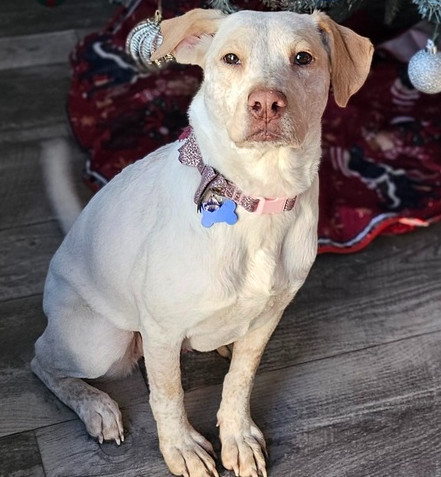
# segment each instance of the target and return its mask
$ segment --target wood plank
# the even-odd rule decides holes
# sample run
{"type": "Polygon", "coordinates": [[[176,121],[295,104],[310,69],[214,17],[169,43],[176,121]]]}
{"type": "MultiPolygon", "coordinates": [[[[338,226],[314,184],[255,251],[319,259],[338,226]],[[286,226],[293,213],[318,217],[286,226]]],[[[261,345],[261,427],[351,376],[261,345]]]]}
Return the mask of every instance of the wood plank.
{"type": "MultiPolygon", "coordinates": [[[[28,369],[30,360],[33,356],[33,344],[43,331],[46,325],[46,319],[42,310],[42,295],[33,295],[35,296],[0,302],[0,371],[2,370],[9,373],[9,370],[22,369],[28,369]]],[[[0,395],[3,396],[5,390],[0,387],[0,395]]],[[[1,405],[0,409],[5,409],[1,405]]],[[[0,430],[4,427],[0,425],[0,430]]]]}
{"type": "MultiPolygon", "coordinates": [[[[0,155],[2,159],[0,166],[0,230],[43,222],[55,218],[48,199],[43,182],[40,159],[40,142],[36,141],[22,142],[0,144],[0,155]]],[[[87,156],[71,141],[66,143],[70,146],[72,182],[83,204],[91,197],[92,193],[82,181],[82,172],[87,156]]]]}
{"type": "Polygon", "coordinates": [[[49,262],[53,254],[61,242],[62,235],[55,220],[44,223],[8,229],[0,231],[0,301],[42,293],[45,278],[49,262]]]}
{"type": "Polygon", "coordinates": [[[58,400],[31,371],[28,363],[27,367],[0,369],[0,384],[1,388],[0,395],[0,436],[7,436],[68,421],[76,420],[76,415],[58,400]]]}
{"type": "Polygon", "coordinates": [[[0,36],[5,37],[55,31],[79,29],[97,30],[103,28],[117,10],[117,6],[113,5],[107,0],[67,0],[61,5],[53,8],[49,8],[42,5],[36,0],[2,0],[0,3],[0,36]]]}
{"type": "Polygon", "coordinates": [[[49,220],[54,218],[45,195],[39,159],[40,153],[40,146],[38,142],[29,142],[31,143],[0,144],[0,153],[2,160],[0,167],[0,230],[49,220]]]}
{"type": "MultiPolygon", "coordinates": [[[[267,436],[270,454],[269,475],[284,477],[292,476],[293,468],[299,477],[365,476],[420,475],[402,473],[394,474],[393,469],[427,468],[435,462],[439,462],[440,439],[437,435],[437,425],[441,419],[437,410],[441,388],[441,333],[433,333],[367,349],[259,375],[256,380],[252,402],[253,416],[267,436]],[[435,423],[434,431],[423,436],[423,430],[418,430],[421,421],[426,424],[435,423]],[[422,453],[419,444],[430,441],[430,448],[422,453]],[[332,465],[327,473],[327,461],[332,458],[332,465]]],[[[84,475],[87,468],[91,477],[103,475],[130,476],[143,472],[147,475],[165,476],[153,431],[154,427],[153,417],[148,410],[138,414],[133,406],[129,411],[128,420],[133,437],[129,441],[127,450],[122,446],[120,451],[125,456],[111,457],[79,430],[75,431],[69,422],[36,432],[45,468],[50,476],[68,475],[72,477],[84,475]],[[69,434],[73,436],[66,446],[69,434]]],[[[186,400],[190,419],[203,433],[216,441],[215,416],[220,394],[220,386],[214,385],[187,393],[186,400]]]]}
{"type": "MultiPolygon", "coordinates": [[[[254,417],[265,433],[269,447],[269,476],[324,477],[387,477],[432,477],[438,475],[440,467],[440,452],[441,440],[437,431],[441,423],[438,410],[441,381],[441,372],[439,368],[441,333],[436,333],[338,356],[259,375],[256,380],[252,404],[254,417]]],[[[188,393],[190,419],[200,427],[215,411],[219,390],[215,387],[188,393]],[[211,409],[207,414],[204,407],[207,402],[211,409]]]]}
{"type": "Polygon", "coordinates": [[[440,467],[440,453],[441,441],[437,429],[440,424],[439,403],[441,376],[439,368],[441,334],[437,334],[415,338],[305,365],[287,371],[283,379],[266,380],[267,387],[256,386],[254,397],[255,406],[260,406],[260,400],[266,401],[270,410],[267,415],[263,414],[260,422],[266,426],[270,444],[270,475],[290,476],[293,468],[298,476],[322,476],[330,477],[351,476],[380,477],[388,476],[417,477],[429,477],[438,475],[440,467]],[[277,390],[278,398],[265,397],[271,387],[277,390]]]}
{"type": "Polygon", "coordinates": [[[30,67],[42,65],[49,65],[59,63],[67,64],[68,60],[68,56],[78,41],[78,38],[74,30],[66,30],[68,31],[41,33],[24,36],[0,38],[0,71],[17,68],[30,67]]]}
{"type": "Polygon", "coordinates": [[[38,446],[33,432],[29,432],[0,439],[0,476],[5,477],[45,477],[45,475],[41,462],[38,446]]]}
{"type": "Polygon", "coordinates": [[[323,255],[318,258],[305,284],[287,311],[269,346],[283,348],[287,361],[302,362],[302,352],[307,352],[312,339],[322,347],[322,352],[315,346],[316,358],[337,354],[385,342],[392,341],[417,334],[440,330],[438,317],[441,311],[441,250],[440,245],[441,227],[439,223],[430,228],[406,236],[381,238],[365,252],[352,256],[323,255]]]}
{"type": "Polygon", "coordinates": [[[36,124],[30,127],[22,129],[18,128],[14,125],[6,131],[0,131],[0,144],[7,143],[27,142],[47,140],[49,139],[62,137],[64,138],[68,138],[72,135],[69,125],[64,120],[58,122],[56,121],[51,124],[41,125],[36,124]]]}
{"type": "Polygon", "coordinates": [[[0,73],[0,135],[4,141],[11,140],[8,134],[29,129],[46,127],[58,127],[61,123],[65,127],[66,116],[65,105],[70,79],[70,74],[67,64],[43,66],[2,71],[0,73]]]}
{"type": "Polygon", "coordinates": [[[146,403],[145,407],[132,407],[124,412],[124,424],[130,426],[126,434],[125,442],[119,447],[112,443],[106,443],[101,446],[94,440],[85,434],[84,427],[80,421],[75,421],[36,431],[47,477],[66,477],[87,476],[138,477],[142,475],[160,477],[170,477],[159,451],[156,435],[156,430],[151,412],[146,403]]]}
{"type": "Polygon", "coordinates": [[[58,401],[31,372],[30,363],[34,353],[33,348],[34,343],[46,326],[46,319],[43,314],[41,306],[41,295],[37,295],[27,298],[0,302],[0,436],[11,435],[36,428],[74,419],[74,414],[58,401]]]}
{"type": "Polygon", "coordinates": [[[429,396],[407,402],[403,401],[395,407],[363,414],[345,422],[316,428],[309,431],[298,433],[291,437],[279,433],[280,429],[274,429],[270,444],[271,452],[269,476],[326,477],[433,477],[440,475],[441,465],[441,440],[438,430],[441,423],[438,407],[429,396]]]}

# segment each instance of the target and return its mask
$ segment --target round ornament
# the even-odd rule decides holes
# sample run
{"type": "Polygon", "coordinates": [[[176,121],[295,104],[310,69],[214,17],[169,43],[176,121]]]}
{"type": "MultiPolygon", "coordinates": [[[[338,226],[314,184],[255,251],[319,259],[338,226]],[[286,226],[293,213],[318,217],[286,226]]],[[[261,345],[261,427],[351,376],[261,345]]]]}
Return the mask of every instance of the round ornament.
{"type": "Polygon", "coordinates": [[[413,86],[418,90],[424,93],[431,94],[435,94],[441,92],[441,53],[437,52],[437,48],[432,40],[428,40],[426,48],[417,52],[410,60],[408,67],[408,72],[409,78],[413,86]]]}

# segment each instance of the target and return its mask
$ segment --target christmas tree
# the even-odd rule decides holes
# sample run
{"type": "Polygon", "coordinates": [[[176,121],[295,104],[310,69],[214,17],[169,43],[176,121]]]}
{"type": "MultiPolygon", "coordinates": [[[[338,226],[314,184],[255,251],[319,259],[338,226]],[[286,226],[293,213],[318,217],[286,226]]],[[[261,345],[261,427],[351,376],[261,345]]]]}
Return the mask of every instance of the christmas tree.
{"type": "MultiPolygon", "coordinates": [[[[283,10],[294,11],[300,13],[310,13],[317,9],[325,12],[338,22],[344,21],[356,11],[362,8],[374,9],[383,15],[383,20],[385,24],[390,25],[396,23],[408,23],[423,18],[436,25],[441,23],[441,2],[438,0],[387,0],[383,2],[377,2],[365,0],[262,0],[262,3],[272,10],[283,10]]],[[[212,8],[217,8],[229,13],[235,10],[234,1],[224,0],[211,0],[209,3],[212,8]]]]}

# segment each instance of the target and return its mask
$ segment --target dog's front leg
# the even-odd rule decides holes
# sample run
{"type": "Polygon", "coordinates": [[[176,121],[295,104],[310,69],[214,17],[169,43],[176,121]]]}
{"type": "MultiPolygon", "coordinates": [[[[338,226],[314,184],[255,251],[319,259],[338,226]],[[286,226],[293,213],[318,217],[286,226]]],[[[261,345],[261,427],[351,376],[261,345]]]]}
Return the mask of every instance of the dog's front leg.
{"type": "Polygon", "coordinates": [[[265,459],[266,449],[265,441],[262,433],[253,421],[250,415],[250,397],[257,368],[266,345],[280,318],[282,313],[279,313],[276,317],[272,317],[267,323],[234,343],[232,358],[230,369],[225,378],[223,388],[221,405],[217,415],[222,447],[222,462],[226,468],[234,471],[236,476],[249,477],[267,476],[265,459]]]}
{"type": "Polygon", "coordinates": [[[166,343],[150,340],[143,333],[143,344],[145,360],[150,390],[150,403],[157,425],[160,449],[171,472],[175,475],[187,477],[218,477],[214,462],[210,454],[214,455],[212,445],[192,427],[188,421],[184,406],[184,393],[181,383],[180,361],[181,343],[166,343]]]}

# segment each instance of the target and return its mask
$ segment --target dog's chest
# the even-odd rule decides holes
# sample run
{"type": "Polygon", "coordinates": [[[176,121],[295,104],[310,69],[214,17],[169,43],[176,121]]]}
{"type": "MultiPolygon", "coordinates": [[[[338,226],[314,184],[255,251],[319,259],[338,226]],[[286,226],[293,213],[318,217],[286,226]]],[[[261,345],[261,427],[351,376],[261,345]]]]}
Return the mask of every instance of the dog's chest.
{"type": "Polygon", "coordinates": [[[275,314],[280,314],[293,297],[295,289],[299,286],[295,271],[287,269],[281,242],[273,240],[256,240],[256,243],[238,244],[234,247],[225,246],[224,250],[220,249],[217,255],[211,258],[215,262],[212,266],[216,273],[208,273],[204,292],[198,306],[198,317],[187,330],[187,344],[196,350],[207,351],[235,341],[260,325],[275,314]]]}
{"type": "Polygon", "coordinates": [[[248,296],[238,296],[231,302],[207,315],[197,323],[188,329],[185,341],[185,345],[189,348],[199,351],[210,351],[218,348],[221,346],[232,343],[244,336],[249,332],[257,328],[273,317],[273,313],[279,314],[287,305],[291,301],[293,294],[287,290],[275,295],[267,294],[263,294],[252,297],[248,296]]]}
{"type": "Polygon", "coordinates": [[[256,216],[239,211],[239,220],[235,225],[215,224],[208,230],[201,226],[199,215],[194,216],[192,207],[187,214],[179,214],[168,208],[169,214],[161,226],[151,230],[145,258],[138,262],[138,273],[132,275],[135,280],[139,275],[141,306],[146,310],[141,314],[147,320],[146,328],[158,326],[174,339],[185,339],[188,346],[201,351],[212,350],[235,341],[268,320],[280,315],[303,283],[316,255],[315,187],[313,193],[308,192],[299,197],[294,210],[283,214],[256,216]]]}

